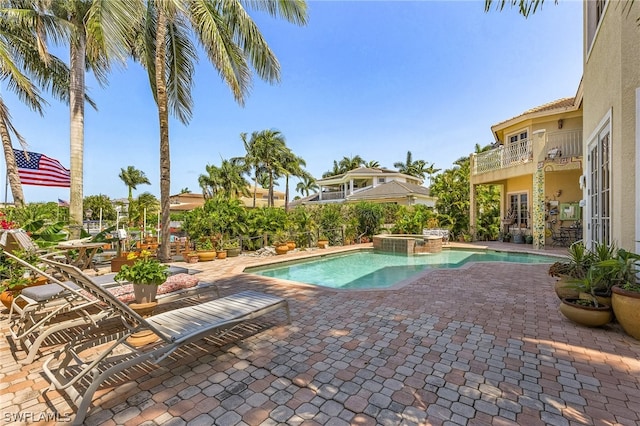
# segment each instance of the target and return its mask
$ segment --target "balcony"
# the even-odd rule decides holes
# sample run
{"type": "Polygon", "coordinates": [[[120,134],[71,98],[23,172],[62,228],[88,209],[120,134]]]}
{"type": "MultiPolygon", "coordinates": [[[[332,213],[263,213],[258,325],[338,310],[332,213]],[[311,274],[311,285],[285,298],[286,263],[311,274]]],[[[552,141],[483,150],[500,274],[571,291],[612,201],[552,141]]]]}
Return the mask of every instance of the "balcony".
{"type": "MultiPolygon", "coordinates": [[[[478,175],[494,171],[502,170],[534,161],[534,148],[532,139],[527,139],[495,148],[475,155],[472,166],[472,175],[478,175]]],[[[545,134],[545,143],[542,149],[546,160],[554,160],[560,158],[582,157],[582,130],[570,130],[566,131],[553,132],[545,134]]]]}
{"type": "Polygon", "coordinates": [[[338,200],[342,200],[346,197],[344,191],[321,191],[319,199],[323,201],[338,200]]]}

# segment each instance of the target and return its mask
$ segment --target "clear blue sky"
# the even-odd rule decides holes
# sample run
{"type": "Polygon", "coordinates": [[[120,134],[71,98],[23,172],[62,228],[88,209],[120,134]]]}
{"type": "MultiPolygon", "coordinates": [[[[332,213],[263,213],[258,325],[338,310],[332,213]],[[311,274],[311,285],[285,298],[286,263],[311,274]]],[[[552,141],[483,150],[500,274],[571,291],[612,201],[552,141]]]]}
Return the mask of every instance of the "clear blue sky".
{"type": "MultiPolygon", "coordinates": [[[[239,133],[274,128],[284,133],[289,147],[306,160],[308,171],[318,178],[342,157],[358,155],[390,168],[411,150],[414,159],[423,159],[441,169],[450,168],[455,160],[472,152],[476,143],[484,145],[493,141],[490,126],[538,105],[575,94],[582,74],[582,1],[563,1],[557,5],[548,0],[541,11],[526,20],[513,9],[484,13],[484,1],[374,1],[309,1],[309,25],[299,27],[258,14],[253,16],[282,65],[281,83],[272,86],[255,79],[245,107],[241,108],[203,55],[196,71],[193,120],[187,127],[172,119],[170,126],[172,194],[186,187],[199,193],[197,179],[207,164],[220,164],[221,159],[245,154],[239,133]]],[[[120,169],[132,165],[145,172],[152,184],[139,186],[134,196],[147,190],[159,197],[159,143],[157,114],[144,71],[135,63],[111,72],[109,86],[101,89],[89,75],[87,83],[100,111],[86,108],[85,131],[84,195],[105,194],[112,198],[126,197],[128,191],[118,176],[120,169]]],[[[25,108],[2,86],[2,95],[10,109],[15,125],[29,143],[29,149],[55,158],[69,168],[69,107],[52,101],[43,118],[25,108]]],[[[69,200],[68,188],[23,187],[27,202],[69,200]]],[[[5,175],[4,160],[0,172],[5,175]]]]}

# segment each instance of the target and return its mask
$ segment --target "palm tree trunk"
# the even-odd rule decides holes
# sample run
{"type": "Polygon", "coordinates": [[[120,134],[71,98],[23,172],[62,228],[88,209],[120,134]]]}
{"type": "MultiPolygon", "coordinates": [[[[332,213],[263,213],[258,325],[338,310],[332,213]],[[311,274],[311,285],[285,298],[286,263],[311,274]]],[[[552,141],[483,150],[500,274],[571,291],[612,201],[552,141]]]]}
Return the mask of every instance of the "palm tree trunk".
{"type": "Polygon", "coordinates": [[[288,207],[289,189],[289,176],[290,175],[286,174],[285,181],[285,212],[288,212],[288,207]]]}
{"type": "MultiPolygon", "coordinates": [[[[86,42],[84,33],[80,33],[70,44],[70,196],[69,219],[70,238],[79,238],[82,227],[83,211],[83,156],[84,134],[84,109],[85,87],[85,70],[86,42]]],[[[77,32],[83,32],[81,28],[77,32]]],[[[82,24],[77,27],[82,28],[82,24]]]]}
{"type": "Polygon", "coordinates": [[[253,208],[257,207],[256,206],[256,201],[257,183],[258,175],[256,170],[254,181],[253,201],[253,208]]]}
{"type": "Polygon", "coordinates": [[[273,178],[273,174],[270,170],[269,175],[269,182],[268,201],[268,206],[271,207],[272,207],[274,203],[273,200],[273,189],[274,185],[273,178]]]}
{"type": "Polygon", "coordinates": [[[155,73],[156,89],[156,96],[158,107],[160,134],[160,192],[161,214],[161,246],[158,254],[159,260],[165,262],[170,260],[170,156],[169,133],[168,99],[166,86],[165,67],[166,48],[165,42],[167,19],[164,11],[162,7],[158,7],[156,39],[155,73]]]}
{"type": "Polygon", "coordinates": [[[6,117],[0,117],[0,132],[6,164],[6,168],[7,176],[11,190],[15,206],[20,207],[24,206],[24,197],[13,150],[9,133],[5,121],[6,117]]]}

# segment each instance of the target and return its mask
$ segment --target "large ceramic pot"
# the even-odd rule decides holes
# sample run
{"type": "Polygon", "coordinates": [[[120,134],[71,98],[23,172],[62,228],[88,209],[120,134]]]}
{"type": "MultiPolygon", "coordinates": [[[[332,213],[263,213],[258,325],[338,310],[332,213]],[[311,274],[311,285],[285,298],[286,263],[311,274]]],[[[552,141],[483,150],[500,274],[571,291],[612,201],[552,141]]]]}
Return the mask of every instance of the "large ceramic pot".
{"type": "Polygon", "coordinates": [[[280,244],[282,245],[277,245],[275,246],[275,250],[277,255],[282,255],[287,253],[289,249],[287,245],[288,244],[280,244]]]}
{"type": "Polygon", "coordinates": [[[216,258],[219,259],[226,259],[227,255],[227,251],[225,250],[221,250],[216,252],[216,258]]]}
{"type": "Polygon", "coordinates": [[[240,255],[241,250],[239,247],[235,247],[233,248],[228,248],[226,249],[227,253],[227,257],[236,257],[240,255]]]}
{"type": "Polygon", "coordinates": [[[564,298],[560,306],[560,312],[572,322],[589,327],[596,327],[605,325],[612,320],[613,316],[610,305],[602,305],[597,307],[580,305],[574,302],[580,299],[564,298]]]}
{"type": "Polygon", "coordinates": [[[561,300],[565,298],[579,298],[579,292],[571,282],[572,278],[567,275],[561,275],[557,280],[554,286],[554,289],[557,295],[561,300]]]}
{"type": "Polygon", "coordinates": [[[198,256],[198,260],[201,262],[214,260],[216,257],[216,251],[210,250],[206,250],[204,251],[197,251],[198,256]]]}
{"type": "Polygon", "coordinates": [[[320,248],[327,248],[329,245],[329,241],[326,239],[319,239],[317,243],[317,246],[320,248]]]}
{"type": "Polygon", "coordinates": [[[135,300],[136,303],[141,304],[150,303],[155,301],[157,293],[158,285],[152,284],[143,284],[133,283],[133,287],[135,300]]]}
{"type": "Polygon", "coordinates": [[[296,248],[296,244],[295,241],[287,241],[288,250],[291,251],[295,249],[296,248]]]}
{"type": "Polygon", "coordinates": [[[617,286],[612,286],[612,304],[615,315],[618,321],[626,333],[638,340],[640,340],[640,293],[625,290],[617,286]]]}

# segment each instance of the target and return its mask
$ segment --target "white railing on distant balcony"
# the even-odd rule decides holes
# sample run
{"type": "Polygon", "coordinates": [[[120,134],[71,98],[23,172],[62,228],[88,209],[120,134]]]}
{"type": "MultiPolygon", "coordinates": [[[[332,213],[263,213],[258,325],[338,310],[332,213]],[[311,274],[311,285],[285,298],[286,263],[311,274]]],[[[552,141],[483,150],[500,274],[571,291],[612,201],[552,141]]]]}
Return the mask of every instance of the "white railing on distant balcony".
{"type": "Polygon", "coordinates": [[[582,130],[568,130],[549,133],[548,132],[545,144],[545,151],[547,159],[553,159],[576,157],[582,157],[582,130]]]}
{"type": "Polygon", "coordinates": [[[505,168],[529,162],[533,160],[532,140],[522,140],[517,142],[508,144],[494,149],[477,154],[475,158],[473,173],[475,175],[505,168]]]}
{"type": "Polygon", "coordinates": [[[322,191],[320,195],[320,199],[324,201],[327,200],[335,200],[344,199],[345,195],[344,191],[322,191]]]}

